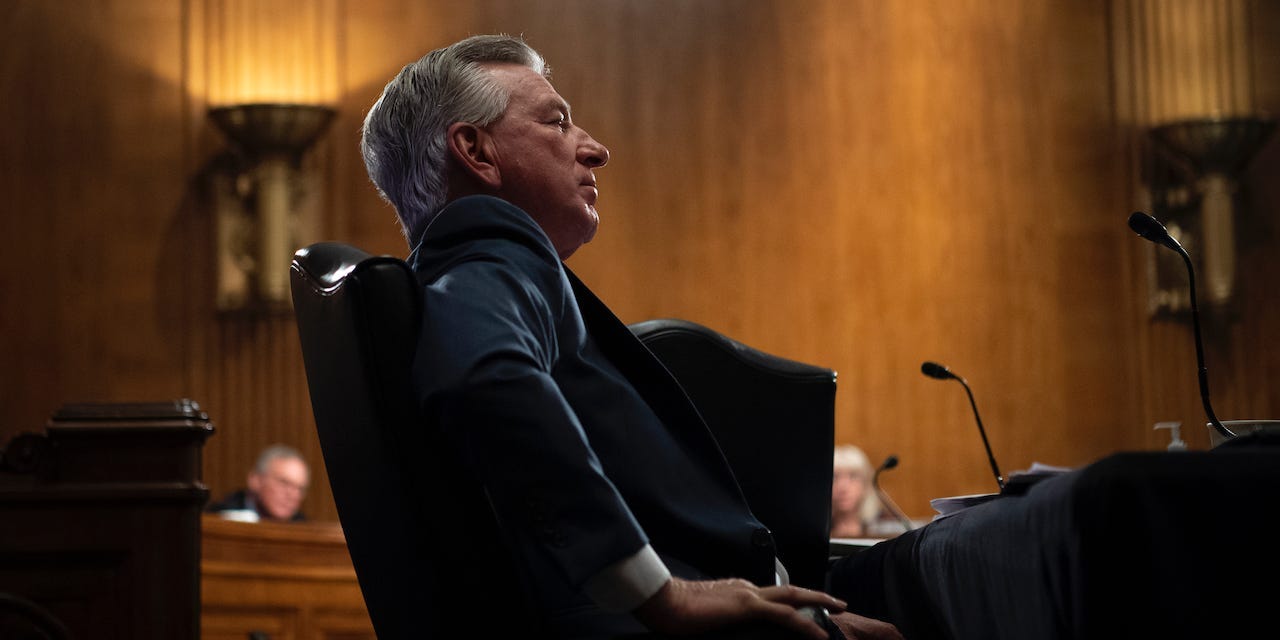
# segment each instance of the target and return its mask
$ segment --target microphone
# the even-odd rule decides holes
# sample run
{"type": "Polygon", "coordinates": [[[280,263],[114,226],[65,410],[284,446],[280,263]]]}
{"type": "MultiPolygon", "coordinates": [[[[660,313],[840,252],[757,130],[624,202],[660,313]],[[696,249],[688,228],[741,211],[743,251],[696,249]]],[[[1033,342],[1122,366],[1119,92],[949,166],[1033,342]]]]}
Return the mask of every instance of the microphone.
{"type": "Polygon", "coordinates": [[[1199,386],[1203,408],[1211,424],[1224,438],[1233,439],[1237,435],[1221,423],[1214,413],[1210,403],[1207,376],[1207,368],[1205,362],[1195,288],[1194,268],[1190,256],[1177,240],[1170,235],[1164,225],[1148,214],[1141,212],[1135,212],[1128,218],[1128,224],[1133,231],[1145,239],[1173,250],[1182,257],[1188,274],[1190,298],[1195,345],[1198,367],[1199,386]]]}
{"type": "Polygon", "coordinates": [[[922,364],[922,373],[930,377],[941,380],[946,380],[955,376],[947,367],[931,361],[927,361],[922,364]]]}
{"type": "Polygon", "coordinates": [[[1004,479],[999,470],[995,459],[992,453],[971,389],[965,380],[942,365],[931,361],[927,361],[922,364],[921,370],[923,374],[932,378],[942,380],[953,379],[958,381],[964,388],[968,396],[973,412],[993,474],[1000,489],[1004,489],[1004,479]]]}
{"type": "Polygon", "coordinates": [[[894,468],[898,465],[899,461],[896,455],[890,455],[885,460],[875,471],[873,475],[872,482],[874,490],[888,509],[899,521],[905,527],[905,531],[911,531],[913,528],[912,522],[880,486],[878,480],[881,473],[894,468]]]}
{"type": "Polygon", "coordinates": [[[1169,234],[1165,226],[1151,216],[1141,212],[1135,212],[1130,216],[1128,223],[1131,229],[1143,238],[1155,243],[1165,246],[1182,255],[1186,254],[1185,250],[1176,239],[1169,234]]]}

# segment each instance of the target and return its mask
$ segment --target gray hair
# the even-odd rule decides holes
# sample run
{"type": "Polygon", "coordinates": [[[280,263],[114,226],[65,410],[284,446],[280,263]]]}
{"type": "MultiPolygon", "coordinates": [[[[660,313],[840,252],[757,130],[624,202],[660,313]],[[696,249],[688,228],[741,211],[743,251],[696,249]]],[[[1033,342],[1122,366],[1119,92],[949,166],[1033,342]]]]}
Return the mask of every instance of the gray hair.
{"type": "Polygon", "coordinates": [[[265,474],[273,460],[283,458],[289,459],[289,458],[301,460],[305,463],[305,460],[299,451],[286,445],[280,444],[275,444],[265,448],[259,455],[254,466],[254,472],[260,474],[265,474]]]}
{"type": "Polygon", "coordinates": [[[383,198],[395,207],[404,234],[411,246],[419,241],[424,230],[447,201],[446,155],[446,131],[455,121],[485,126],[499,119],[506,109],[510,95],[480,66],[485,63],[513,63],[526,66],[547,78],[551,72],[542,57],[520,38],[503,35],[483,35],[472,37],[429,53],[404,68],[384,89],[382,94],[366,116],[362,131],[361,150],[369,176],[383,198]]]}

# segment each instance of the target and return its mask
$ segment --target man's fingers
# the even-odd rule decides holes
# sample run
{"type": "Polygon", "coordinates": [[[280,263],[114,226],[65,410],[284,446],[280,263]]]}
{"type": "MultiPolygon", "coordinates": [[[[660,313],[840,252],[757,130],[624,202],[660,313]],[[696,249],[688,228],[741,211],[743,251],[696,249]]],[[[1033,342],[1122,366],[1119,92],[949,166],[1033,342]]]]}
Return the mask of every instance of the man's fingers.
{"type": "MultiPolygon", "coordinates": [[[[742,579],[723,579],[711,581],[689,581],[674,578],[636,611],[636,617],[652,629],[673,634],[702,632],[725,626],[760,623],[816,640],[827,640],[829,635],[820,618],[813,615],[813,609],[824,609],[838,613],[847,607],[844,602],[825,593],[794,586],[775,586],[760,588],[742,579]]],[[[873,640],[881,640],[880,636],[872,635],[873,640]]]]}
{"type": "Polygon", "coordinates": [[[848,613],[844,613],[831,617],[837,626],[847,638],[854,640],[903,640],[903,636],[893,624],[848,613]]]}
{"type": "Polygon", "coordinates": [[[759,605],[760,617],[769,622],[792,630],[818,640],[827,640],[829,636],[828,632],[815,620],[807,613],[787,604],[761,599],[759,605]]]}
{"type": "Polygon", "coordinates": [[[761,588],[758,593],[761,598],[770,601],[788,604],[795,608],[808,605],[821,607],[838,612],[844,611],[848,606],[845,602],[825,593],[795,586],[774,586],[761,588]]]}

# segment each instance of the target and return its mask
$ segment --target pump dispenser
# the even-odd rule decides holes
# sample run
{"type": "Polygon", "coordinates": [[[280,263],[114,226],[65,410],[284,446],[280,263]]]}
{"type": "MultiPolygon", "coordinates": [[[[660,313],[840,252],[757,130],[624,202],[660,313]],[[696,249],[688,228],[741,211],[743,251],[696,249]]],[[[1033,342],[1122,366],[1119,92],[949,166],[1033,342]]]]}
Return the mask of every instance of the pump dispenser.
{"type": "Polygon", "coordinates": [[[1168,422],[1159,422],[1154,425],[1154,429],[1158,430],[1163,429],[1170,429],[1171,440],[1167,447],[1168,451],[1185,451],[1187,448],[1186,443],[1180,438],[1180,422],[1174,421],[1168,422]]]}

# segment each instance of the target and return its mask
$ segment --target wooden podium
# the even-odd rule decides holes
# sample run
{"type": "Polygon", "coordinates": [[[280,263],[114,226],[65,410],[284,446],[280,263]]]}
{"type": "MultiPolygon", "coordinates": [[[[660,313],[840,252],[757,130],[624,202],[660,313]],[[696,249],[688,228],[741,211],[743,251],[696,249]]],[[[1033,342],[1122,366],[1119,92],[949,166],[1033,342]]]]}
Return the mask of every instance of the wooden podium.
{"type": "Polygon", "coordinates": [[[182,401],[142,404],[80,404],[64,406],[53,415],[43,433],[22,433],[5,444],[0,460],[0,638],[90,638],[106,640],[182,640],[198,638],[200,511],[209,493],[201,481],[201,447],[214,428],[195,402],[182,401]]]}
{"type": "Polygon", "coordinates": [[[336,523],[241,523],[201,513],[209,495],[201,476],[202,447],[214,428],[195,402],[180,400],[158,403],[66,405],[53,414],[44,431],[19,434],[0,449],[0,639],[81,640],[300,640],[375,638],[340,526],[336,523]]]}
{"type": "Polygon", "coordinates": [[[340,527],[337,523],[250,523],[225,520],[214,514],[203,515],[201,575],[202,606],[201,623],[202,640],[247,640],[376,639],[340,527]]]}

